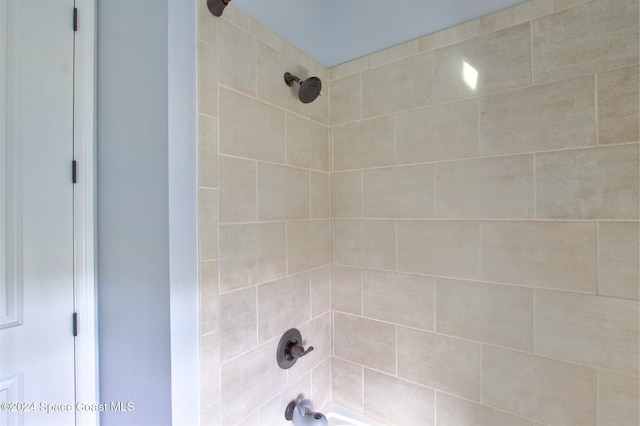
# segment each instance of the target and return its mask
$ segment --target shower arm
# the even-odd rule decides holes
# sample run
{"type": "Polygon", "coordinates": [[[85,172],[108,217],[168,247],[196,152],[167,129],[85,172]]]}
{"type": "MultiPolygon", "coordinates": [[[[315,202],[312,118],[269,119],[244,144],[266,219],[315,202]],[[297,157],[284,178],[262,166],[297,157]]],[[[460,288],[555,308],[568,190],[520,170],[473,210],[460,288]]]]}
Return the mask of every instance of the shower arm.
{"type": "Polygon", "coordinates": [[[288,72],[286,72],[284,76],[285,83],[289,86],[292,86],[294,82],[298,82],[299,85],[302,81],[300,78],[288,72]]]}

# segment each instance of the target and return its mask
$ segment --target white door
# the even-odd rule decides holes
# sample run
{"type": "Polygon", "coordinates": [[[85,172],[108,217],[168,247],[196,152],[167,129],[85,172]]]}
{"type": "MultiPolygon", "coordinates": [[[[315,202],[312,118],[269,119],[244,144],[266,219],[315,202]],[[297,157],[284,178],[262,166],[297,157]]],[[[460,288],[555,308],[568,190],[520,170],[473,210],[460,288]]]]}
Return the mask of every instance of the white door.
{"type": "Polygon", "coordinates": [[[71,165],[73,158],[73,0],[0,0],[0,404],[0,425],[73,425],[75,421],[73,312],[74,308],[73,261],[73,184],[71,178],[71,165]]]}

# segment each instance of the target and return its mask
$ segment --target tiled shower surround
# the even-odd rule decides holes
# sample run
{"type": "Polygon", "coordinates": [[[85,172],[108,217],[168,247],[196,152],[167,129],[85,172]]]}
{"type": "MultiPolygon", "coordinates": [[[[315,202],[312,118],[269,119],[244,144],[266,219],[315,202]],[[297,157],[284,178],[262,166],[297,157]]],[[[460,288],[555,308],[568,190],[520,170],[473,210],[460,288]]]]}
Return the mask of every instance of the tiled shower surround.
{"type": "Polygon", "coordinates": [[[302,393],[320,407],[331,399],[389,424],[494,426],[591,425],[636,426],[639,422],[639,63],[638,0],[533,0],[514,7],[332,68],[326,69],[230,5],[219,20],[201,2],[199,18],[199,156],[201,424],[286,425],[282,412],[288,401],[302,393]],[[295,326],[315,350],[287,371],[278,368],[274,353],[281,333],[295,326]],[[309,105],[302,104],[282,80],[285,70],[304,78],[315,74],[323,80],[322,96],[309,105]]]}

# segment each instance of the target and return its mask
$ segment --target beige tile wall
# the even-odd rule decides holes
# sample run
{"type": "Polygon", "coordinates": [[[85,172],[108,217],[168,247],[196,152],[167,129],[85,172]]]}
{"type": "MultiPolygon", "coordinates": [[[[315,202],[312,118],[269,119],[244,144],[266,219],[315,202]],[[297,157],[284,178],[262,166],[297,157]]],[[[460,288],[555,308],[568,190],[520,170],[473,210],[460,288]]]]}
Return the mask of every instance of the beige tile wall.
{"type": "Polygon", "coordinates": [[[221,20],[212,17],[200,0],[198,37],[200,320],[201,424],[285,424],[282,410],[291,399],[302,393],[320,406],[332,399],[391,425],[637,425],[639,421],[639,175],[638,2],[634,0],[531,0],[514,7],[350,62],[328,70],[230,5],[221,20]],[[287,372],[276,367],[274,351],[281,333],[295,325],[317,349],[287,372]],[[323,96],[309,105],[301,104],[281,81],[284,71],[323,78],[323,96]]]}
{"type": "Polygon", "coordinates": [[[227,7],[221,20],[212,16],[206,8],[206,1],[199,0],[198,56],[199,192],[200,302],[200,401],[202,425],[267,424],[272,425],[285,424],[284,411],[288,402],[302,394],[321,407],[330,400],[332,341],[330,293],[332,260],[329,151],[328,70],[233,7],[227,7]],[[280,336],[291,327],[300,328],[306,345],[313,345],[316,349],[289,370],[281,370],[276,362],[276,349],[280,336]],[[283,76],[286,71],[305,77],[317,74],[325,85],[322,97],[310,105],[300,103],[293,89],[284,85],[283,76]]]}
{"type": "Polygon", "coordinates": [[[332,144],[331,203],[333,222],[333,258],[331,292],[334,334],[331,398],[388,424],[401,425],[597,425],[636,426],[639,421],[639,204],[639,49],[637,0],[531,0],[518,6],[382,51],[331,69],[329,113],[332,144]]]}

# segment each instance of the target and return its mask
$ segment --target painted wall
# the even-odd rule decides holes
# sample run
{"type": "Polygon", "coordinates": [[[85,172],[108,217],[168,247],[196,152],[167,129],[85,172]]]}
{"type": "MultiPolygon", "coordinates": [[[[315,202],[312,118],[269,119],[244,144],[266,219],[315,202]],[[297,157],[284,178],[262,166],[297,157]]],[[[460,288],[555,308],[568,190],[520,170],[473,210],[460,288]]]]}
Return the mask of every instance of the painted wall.
{"type": "Polygon", "coordinates": [[[102,425],[156,425],[173,424],[194,424],[198,422],[197,328],[196,177],[195,68],[195,2],[135,1],[106,0],[98,2],[97,43],[97,138],[98,294],[100,402],[133,402],[135,410],[128,412],[102,412],[102,425]]]}
{"type": "Polygon", "coordinates": [[[327,84],[327,72],[323,67],[231,5],[225,9],[222,19],[213,17],[200,0],[198,31],[198,82],[199,172],[198,177],[200,288],[200,362],[201,424],[285,424],[284,411],[289,401],[302,394],[322,407],[330,398],[331,321],[329,296],[331,252],[331,227],[329,197],[328,93],[326,89],[313,104],[303,104],[297,99],[296,88],[285,86],[283,75],[288,71],[302,78],[316,74],[327,84]],[[280,369],[276,361],[276,348],[283,333],[293,326],[301,330],[305,346],[313,345],[315,350],[300,360],[289,370],[280,369]]]}
{"type": "Polygon", "coordinates": [[[331,189],[333,228],[332,306],[334,323],[334,356],[332,360],[332,399],[391,424],[419,424],[513,425],[638,425],[639,219],[638,1],[568,1],[533,1],[331,69],[330,104],[333,162],[331,189]]]}
{"type": "Polygon", "coordinates": [[[421,0],[233,0],[235,6],[296,46],[326,66],[332,67],[415,38],[426,35],[523,2],[523,0],[457,0],[453,1],[421,0]]]}

